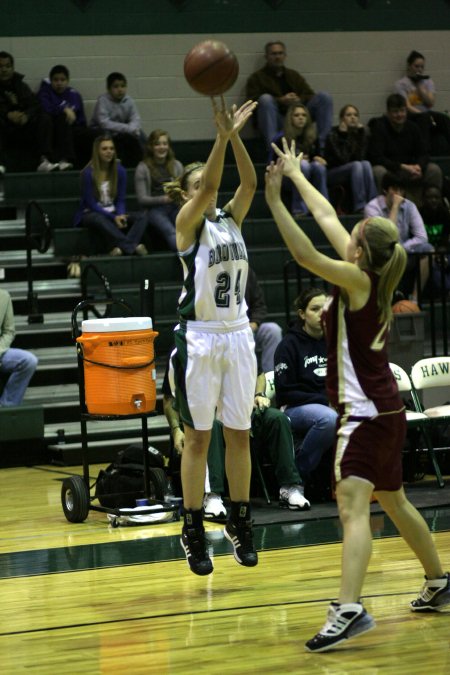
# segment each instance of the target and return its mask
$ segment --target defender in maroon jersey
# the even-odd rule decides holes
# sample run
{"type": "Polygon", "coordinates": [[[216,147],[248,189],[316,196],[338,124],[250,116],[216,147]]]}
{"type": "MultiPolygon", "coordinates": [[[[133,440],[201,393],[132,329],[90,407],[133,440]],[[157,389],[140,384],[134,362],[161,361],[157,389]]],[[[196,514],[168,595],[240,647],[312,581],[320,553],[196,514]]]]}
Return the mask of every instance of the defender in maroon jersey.
{"type": "Polygon", "coordinates": [[[425,521],[406,498],[402,484],[401,456],[406,428],[404,408],[390,370],[386,349],[392,297],[406,265],[406,253],[400,244],[396,225],[388,219],[375,217],[359,221],[350,235],[338,220],[335,210],[301,173],[301,157],[283,138],[283,151],[272,145],[279,159],[266,170],[266,200],[286,244],[297,262],[311,272],[334,284],[336,288],[325,315],[326,338],[329,352],[327,383],[329,398],[339,412],[334,468],[337,501],[343,532],[342,576],[338,601],[330,604],[326,625],[304,646],[311,652],[327,651],[347,640],[375,627],[375,622],[360,602],[363,583],[371,553],[370,500],[373,493],[402,536],[420,560],[426,575],[422,590],[410,606],[413,611],[439,610],[450,603],[450,573],[444,574],[438,554],[425,521]],[[320,227],[339,256],[338,260],[330,258],[319,251],[294,221],[281,200],[281,182],[283,174],[291,179],[320,227]]]}

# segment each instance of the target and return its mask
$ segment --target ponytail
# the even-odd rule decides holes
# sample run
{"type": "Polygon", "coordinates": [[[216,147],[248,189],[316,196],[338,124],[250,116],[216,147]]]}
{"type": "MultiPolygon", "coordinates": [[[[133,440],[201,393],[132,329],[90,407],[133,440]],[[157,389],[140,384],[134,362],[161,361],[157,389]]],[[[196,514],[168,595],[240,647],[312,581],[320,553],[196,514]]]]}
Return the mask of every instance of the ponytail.
{"type": "Polygon", "coordinates": [[[407,261],[407,255],[405,250],[399,242],[391,242],[394,244],[391,257],[380,270],[380,277],[377,296],[377,302],[380,312],[380,321],[383,323],[392,321],[392,297],[403,275],[407,261]]]}
{"type": "Polygon", "coordinates": [[[204,167],[206,165],[201,162],[194,162],[187,165],[180,177],[165,183],[163,185],[164,192],[169,196],[172,201],[178,205],[182,205],[185,200],[183,194],[186,190],[188,177],[195,171],[204,167]]]}
{"type": "Polygon", "coordinates": [[[379,319],[381,323],[391,320],[392,316],[391,303],[393,294],[405,270],[407,259],[406,251],[400,243],[397,226],[391,220],[381,217],[372,217],[361,221],[358,225],[358,242],[364,251],[367,269],[376,272],[380,277],[378,286],[377,301],[379,312],[379,319]]]}

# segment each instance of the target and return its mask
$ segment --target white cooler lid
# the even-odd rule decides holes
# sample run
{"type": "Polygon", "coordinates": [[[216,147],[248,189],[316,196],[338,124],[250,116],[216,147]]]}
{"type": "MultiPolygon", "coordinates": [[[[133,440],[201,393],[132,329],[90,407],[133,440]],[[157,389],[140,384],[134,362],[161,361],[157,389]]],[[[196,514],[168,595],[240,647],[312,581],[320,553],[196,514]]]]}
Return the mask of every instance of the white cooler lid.
{"type": "Polygon", "coordinates": [[[127,331],[152,330],[152,319],[149,317],[118,317],[116,318],[93,319],[83,320],[82,323],[82,333],[88,333],[112,332],[127,331]]]}

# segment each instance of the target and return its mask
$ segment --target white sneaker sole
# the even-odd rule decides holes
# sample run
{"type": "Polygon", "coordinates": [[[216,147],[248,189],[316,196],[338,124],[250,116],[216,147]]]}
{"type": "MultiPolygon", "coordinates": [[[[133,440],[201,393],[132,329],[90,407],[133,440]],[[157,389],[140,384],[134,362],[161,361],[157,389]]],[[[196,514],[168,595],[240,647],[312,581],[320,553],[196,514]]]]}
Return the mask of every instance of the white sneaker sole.
{"type": "Polygon", "coordinates": [[[203,515],[204,519],[209,519],[226,520],[227,518],[227,514],[226,512],[222,512],[218,514],[216,514],[209,512],[205,512],[204,510],[203,515]]]}
{"type": "Polygon", "coordinates": [[[332,643],[316,649],[311,649],[305,644],[305,651],[312,653],[319,653],[332,650],[334,649],[343,643],[353,638],[366,633],[375,628],[376,628],[376,623],[372,616],[367,616],[365,622],[362,622],[351,628],[346,635],[332,643]]]}
{"type": "Polygon", "coordinates": [[[310,510],[311,506],[309,502],[307,500],[303,506],[297,505],[292,505],[285,501],[280,500],[279,505],[280,508],[284,509],[288,509],[294,511],[303,511],[310,510]]]}
{"type": "Polygon", "coordinates": [[[438,612],[443,610],[450,605],[450,591],[443,596],[438,599],[438,604],[434,605],[429,604],[417,607],[414,607],[411,603],[410,607],[411,611],[416,612],[438,612]]]}

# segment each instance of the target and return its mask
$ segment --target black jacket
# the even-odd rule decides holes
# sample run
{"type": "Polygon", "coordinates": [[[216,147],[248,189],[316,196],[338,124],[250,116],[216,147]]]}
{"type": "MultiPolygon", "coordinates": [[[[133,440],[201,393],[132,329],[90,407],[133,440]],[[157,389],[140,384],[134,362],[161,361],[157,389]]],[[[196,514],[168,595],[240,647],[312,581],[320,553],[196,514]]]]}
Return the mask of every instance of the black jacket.
{"type": "Polygon", "coordinates": [[[338,126],[334,126],[331,130],[326,139],[325,150],[325,157],[328,168],[338,167],[353,161],[359,161],[366,159],[368,139],[368,133],[364,127],[360,127],[350,131],[341,131],[338,126]]]}
{"type": "Polygon", "coordinates": [[[20,73],[14,72],[12,78],[7,82],[0,82],[0,123],[3,125],[9,123],[7,119],[7,114],[12,111],[18,111],[25,112],[30,119],[40,112],[41,108],[37,98],[33,93],[28,85],[23,82],[23,77],[20,73]]]}
{"type": "Polygon", "coordinates": [[[275,366],[275,385],[277,404],[281,406],[298,406],[313,403],[328,405],[328,401],[326,393],[326,375],[327,355],[325,338],[316,339],[308,335],[301,326],[300,322],[296,322],[288,330],[276,349],[274,360],[275,366]]]}
{"type": "Polygon", "coordinates": [[[419,164],[424,170],[429,160],[424,140],[417,124],[406,119],[401,131],[397,131],[392,127],[387,117],[377,118],[370,124],[371,132],[369,144],[369,158],[372,164],[384,166],[388,171],[399,172],[401,164],[419,164]]]}

